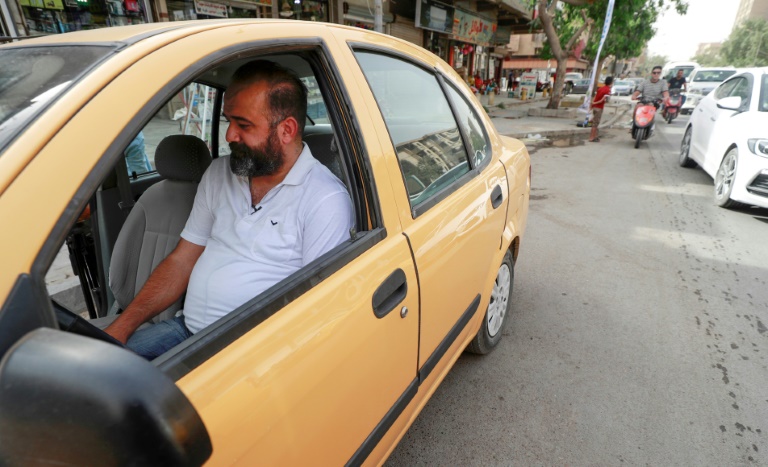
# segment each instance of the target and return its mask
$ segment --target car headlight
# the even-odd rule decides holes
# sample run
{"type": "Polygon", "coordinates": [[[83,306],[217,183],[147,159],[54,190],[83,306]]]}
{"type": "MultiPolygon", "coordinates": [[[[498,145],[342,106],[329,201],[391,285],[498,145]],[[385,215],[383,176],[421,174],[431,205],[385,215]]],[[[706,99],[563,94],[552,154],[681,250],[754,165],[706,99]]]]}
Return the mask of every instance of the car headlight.
{"type": "Polygon", "coordinates": [[[755,154],[764,157],[768,157],[768,139],[764,138],[756,138],[754,139],[748,139],[747,141],[749,149],[755,154]]]}

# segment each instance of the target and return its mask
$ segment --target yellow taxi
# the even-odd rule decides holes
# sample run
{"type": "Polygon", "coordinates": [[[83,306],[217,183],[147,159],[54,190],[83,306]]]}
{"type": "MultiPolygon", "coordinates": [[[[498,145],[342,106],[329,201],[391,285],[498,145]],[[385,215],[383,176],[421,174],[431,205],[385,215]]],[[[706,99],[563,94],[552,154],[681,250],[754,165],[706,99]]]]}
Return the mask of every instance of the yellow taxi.
{"type": "MultiPolygon", "coordinates": [[[[448,65],[424,49],[393,37],[337,25],[274,20],[213,20],[151,24],[77,32],[22,41],[0,47],[0,353],[0,457],[5,465],[371,465],[383,463],[462,352],[489,353],[498,342],[510,316],[514,267],[527,219],[530,184],[530,156],[521,142],[499,135],[466,84],[448,65]],[[177,244],[201,175],[212,159],[229,155],[221,100],[238,66],[258,58],[276,62],[296,74],[308,88],[308,112],[303,141],[347,188],[354,207],[355,224],[344,242],[151,362],[138,357],[101,330],[129,303],[150,272],[177,244]]],[[[184,312],[182,301],[166,311],[172,315],[184,312]]]]}

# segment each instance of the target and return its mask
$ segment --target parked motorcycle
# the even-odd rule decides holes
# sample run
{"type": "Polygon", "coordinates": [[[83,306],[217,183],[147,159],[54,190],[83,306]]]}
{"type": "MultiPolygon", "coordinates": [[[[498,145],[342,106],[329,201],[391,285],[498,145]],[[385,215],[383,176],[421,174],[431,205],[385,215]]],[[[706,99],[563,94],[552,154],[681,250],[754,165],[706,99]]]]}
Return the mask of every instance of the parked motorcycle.
{"type": "Polygon", "coordinates": [[[682,104],[682,97],[680,89],[670,89],[668,98],[665,100],[664,109],[662,113],[663,119],[670,123],[679,115],[682,104]]]}
{"type": "Polygon", "coordinates": [[[656,113],[660,104],[660,100],[647,100],[642,98],[634,110],[632,129],[631,131],[632,137],[635,141],[635,148],[639,148],[640,142],[649,138],[653,133],[653,127],[656,113]]]}

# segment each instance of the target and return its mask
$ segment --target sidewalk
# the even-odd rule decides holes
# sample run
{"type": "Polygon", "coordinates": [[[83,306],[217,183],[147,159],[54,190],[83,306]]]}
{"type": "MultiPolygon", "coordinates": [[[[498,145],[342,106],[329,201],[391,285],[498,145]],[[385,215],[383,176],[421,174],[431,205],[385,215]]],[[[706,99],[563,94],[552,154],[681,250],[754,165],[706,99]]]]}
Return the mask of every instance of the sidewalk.
{"type": "MultiPolygon", "coordinates": [[[[503,135],[521,139],[527,144],[534,143],[539,141],[546,142],[550,138],[570,136],[576,135],[587,138],[592,128],[579,128],[576,124],[584,119],[585,115],[574,110],[571,117],[553,117],[529,116],[529,109],[544,109],[549,102],[549,98],[539,97],[530,100],[522,101],[517,98],[509,98],[505,92],[494,97],[493,105],[488,106],[489,96],[477,96],[480,100],[498,131],[503,135]]],[[[606,104],[600,129],[608,129],[622,120],[631,108],[630,103],[618,100],[606,104]]],[[[570,101],[583,102],[584,95],[571,95],[564,98],[561,102],[570,101]]]]}

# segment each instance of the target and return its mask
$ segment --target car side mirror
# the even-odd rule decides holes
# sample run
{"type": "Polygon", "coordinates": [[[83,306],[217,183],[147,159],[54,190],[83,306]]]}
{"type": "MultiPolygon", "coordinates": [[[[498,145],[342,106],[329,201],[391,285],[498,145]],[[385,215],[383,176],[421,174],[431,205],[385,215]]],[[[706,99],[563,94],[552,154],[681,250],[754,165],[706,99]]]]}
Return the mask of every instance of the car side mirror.
{"type": "Polygon", "coordinates": [[[737,96],[731,96],[720,99],[717,103],[717,107],[722,109],[729,110],[737,111],[740,109],[742,101],[741,97],[737,96]]]}
{"type": "Polygon", "coordinates": [[[27,334],[8,351],[0,363],[0,458],[10,465],[156,465],[171,466],[202,465],[212,454],[212,446],[206,428],[195,409],[174,382],[149,362],[126,350],[95,339],[46,328],[39,328],[27,334]]]}

